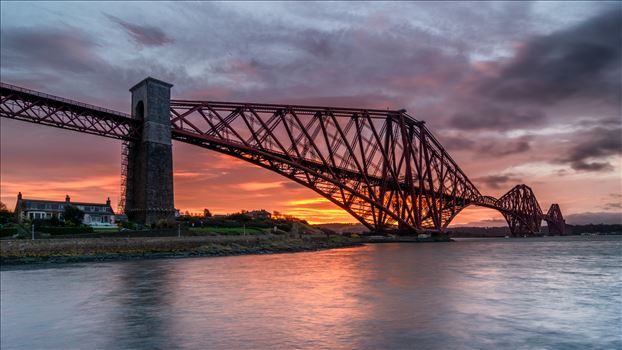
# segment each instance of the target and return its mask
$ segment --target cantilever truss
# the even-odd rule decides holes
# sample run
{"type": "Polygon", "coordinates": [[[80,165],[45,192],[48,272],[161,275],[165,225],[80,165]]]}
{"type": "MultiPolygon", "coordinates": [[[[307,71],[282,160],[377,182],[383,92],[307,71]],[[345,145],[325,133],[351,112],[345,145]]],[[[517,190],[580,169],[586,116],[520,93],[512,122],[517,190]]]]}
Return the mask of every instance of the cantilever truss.
{"type": "MultiPolygon", "coordinates": [[[[431,230],[442,231],[463,208],[470,205],[478,205],[500,210],[514,234],[531,234],[539,232],[541,219],[547,220],[551,232],[563,234],[563,218],[557,204],[553,205],[547,215],[543,215],[531,188],[520,184],[498,199],[482,195],[421,121],[416,120],[403,111],[220,102],[173,100],[171,104],[171,134],[174,139],[237,157],[285,176],[313,190],[345,210],[372,230],[399,229],[410,231],[431,230]]],[[[142,123],[126,114],[49,95],[0,82],[0,117],[10,118],[128,141],[140,140],[142,123]]]]}
{"type": "Polygon", "coordinates": [[[172,100],[171,105],[171,123],[173,130],[173,138],[240,158],[276,172],[312,189],[348,212],[369,228],[375,230],[396,227],[413,231],[423,229],[443,230],[459,210],[480,196],[479,192],[421,121],[415,120],[403,111],[395,111],[299,106],[172,100]]]}
{"type": "Polygon", "coordinates": [[[542,211],[531,188],[525,185],[518,185],[497,200],[496,206],[501,209],[501,211],[509,225],[512,233],[532,233],[539,232],[542,218],[542,211]]]}
{"type": "Polygon", "coordinates": [[[564,235],[565,233],[565,227],[566,225],[559,206],[558,204],[552,204],[547,213],[543,218],[547,222],[549,234],[564,235]]]}

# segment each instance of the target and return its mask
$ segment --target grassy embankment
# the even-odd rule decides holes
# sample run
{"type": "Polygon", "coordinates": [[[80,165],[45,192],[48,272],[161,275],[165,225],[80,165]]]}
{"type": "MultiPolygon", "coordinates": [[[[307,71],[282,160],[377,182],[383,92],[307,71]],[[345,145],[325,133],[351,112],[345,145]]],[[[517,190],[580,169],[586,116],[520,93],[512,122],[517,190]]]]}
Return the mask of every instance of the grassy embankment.
{"type": "Polygon", "coordinates": [[[13,264],[57,262],[74,262],[116,260],[147,258],[171,258],[201,256],[219,256],[249,254],[259,254],[307,251],[353,246],[361,244],[358,240],[339,236],[323,237],[295,237],[287,235],[257,235],[253,236],[229,235],[214,236],[171,237],[115,238],[85,238],[63,239],[19,240],[0,240],[0,263],[4,265],[13,264]]]}
{"type": "Polygon", "coordinates": [[[250,235],[254,235],[269,234],[271,230],[266,228],[246,227],[209,227],[193,227],[188,229],[194,234],[202,235],[241,235],[245,234],[250,235]]]}

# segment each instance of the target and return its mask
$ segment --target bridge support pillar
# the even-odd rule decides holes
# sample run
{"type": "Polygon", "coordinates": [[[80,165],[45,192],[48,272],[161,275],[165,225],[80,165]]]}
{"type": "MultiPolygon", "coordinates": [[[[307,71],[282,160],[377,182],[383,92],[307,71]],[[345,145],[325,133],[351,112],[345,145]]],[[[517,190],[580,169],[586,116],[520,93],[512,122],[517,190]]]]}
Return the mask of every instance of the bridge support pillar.
{"type": "Polygon", "coordinates": [[[128,157],[126,187],[126,200],[125,209],[129,220],[149,225],[164,221],[174,221],[173,173],[170,116],[170,90],[173,85],[148,77],[130,89],[132,96],[132,117],[142,121],[141,140],[128,144],[128,157]]]}

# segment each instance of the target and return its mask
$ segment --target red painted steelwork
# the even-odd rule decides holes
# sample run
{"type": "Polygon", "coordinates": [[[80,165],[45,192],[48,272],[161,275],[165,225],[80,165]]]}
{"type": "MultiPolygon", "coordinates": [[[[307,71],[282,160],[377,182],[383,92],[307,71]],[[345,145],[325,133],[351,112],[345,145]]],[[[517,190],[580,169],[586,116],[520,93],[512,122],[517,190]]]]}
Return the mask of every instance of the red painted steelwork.
{"type": "MultiPolygon", "coordinates": [[[[539,232],[542,218],[555,224],[563,220],[558,206],[544,216],[530,188],[519,184],[499,199],[482,195],[422,122],[411,117],[403,110],[384,110],[201,101],[171,100],[171,130],[173,139],[234,156],[278,173],[313,190],[345,210],[371,230],[401,229],[415,232],[425,230],[443,231],[457,214],[466,206],[478,205],[500,210],[514,234],[533,234],[539,232]]],[[[6,84],[0,84],[0,116],[124,140],[140,139],[140,123],[128,115],[6,84]]]]}
{"type": "Polygon", "coordinates": [[[566,231],[565,232],[566,226],[565,221],[562,215],[560,208],[558,204],[552,204],[547,213],[543,219],[547,222],[549,234],[561,235],[565,235],[566,231]]]}

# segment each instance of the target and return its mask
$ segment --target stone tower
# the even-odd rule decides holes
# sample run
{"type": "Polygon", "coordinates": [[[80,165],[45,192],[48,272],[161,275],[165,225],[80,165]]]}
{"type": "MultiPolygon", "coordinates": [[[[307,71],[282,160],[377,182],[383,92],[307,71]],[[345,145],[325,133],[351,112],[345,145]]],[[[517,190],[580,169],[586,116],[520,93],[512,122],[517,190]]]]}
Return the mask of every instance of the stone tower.
{"type": "Polygon", "coordinates": [[[170,90],[173,85],[148,77],[131,88],[132,98],[132,117],[142,121],[142,139],[128,144],[128,155],[125,211],[129,220],[149,225],[163,220],[170,221],[174,219],[173,174],[171,133],[170,120],[170,90]]]}

